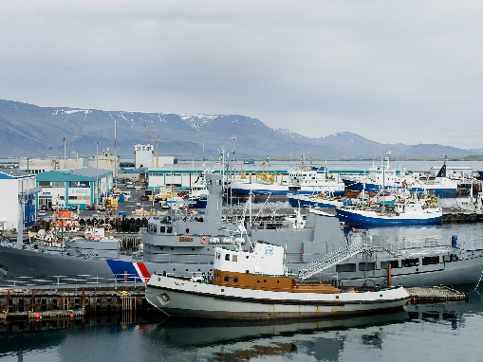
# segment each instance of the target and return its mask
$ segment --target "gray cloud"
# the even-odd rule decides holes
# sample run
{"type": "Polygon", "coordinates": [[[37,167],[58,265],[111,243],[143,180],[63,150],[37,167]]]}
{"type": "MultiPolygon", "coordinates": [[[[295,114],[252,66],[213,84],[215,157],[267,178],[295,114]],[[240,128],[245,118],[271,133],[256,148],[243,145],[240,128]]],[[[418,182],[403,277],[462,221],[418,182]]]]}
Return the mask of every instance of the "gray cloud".
{"type": "Polygon", "coordinates": [[[483,52],[479,35],[483,30],[483,3],[476,1],[385,1],[381,0],[309,1],[119,1],[45,1],[5,1],[0,4],[0,97],[27,101],[43,105],[66,105],[112,109],[190,113],[239,113],[258,117],[272,127],[288,128],[311,136],[320,136],[339,131],[350,130],[382,142],[443,143],[483,149],[483,125],[480,108],[483,91],[483,52]]]}

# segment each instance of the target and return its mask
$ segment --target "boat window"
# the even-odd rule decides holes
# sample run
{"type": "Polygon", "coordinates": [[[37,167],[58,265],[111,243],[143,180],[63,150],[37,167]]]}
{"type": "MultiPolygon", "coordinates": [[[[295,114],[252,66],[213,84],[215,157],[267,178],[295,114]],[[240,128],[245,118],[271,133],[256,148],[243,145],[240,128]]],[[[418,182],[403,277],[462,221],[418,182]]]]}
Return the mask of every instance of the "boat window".
{"type": "Polygon", "coordinates": [[[220,259],[221,258],[221,254],[220,253],[216,253],[216,259],[220,259]]]}
{"type": "Polygon", "coordinates": [[[395,268],[399,268],[399,261],[397,260],[393,260],[389,261],[385,261],[381,262],[381,269],[388,269],[389,267],[389,265],[392,269],[395,268]]]}
{"type": "Polygon", "coordinates": [[[424,257],[422,260],[422,264],[424,265],[439,264],[439,256],[433,256],[431,257],[424,257]]]}
{"type": "Polygon", "coordinates": [[[419,259],[406,259],[402,260],[402,265],[403,267],[407,267],[418,266],[419,264],[419,259]]]}
{"type": "Polygon", "coordinates": [[[165,233],[166,229],[165,226],[160,226],[160,231],[161,233],[165,233]]]}
{"type": "Polygon", "coordinates": [[[452,254],[450,255],[445,255],[444,257],[444,261],[447,262],[451,262],[458,261],[458,256],[456,254],[452,254]]]}
{"type": "Polygon", "coordinates": [[[172,233],[173,229],[172,226],[168,226],[166,230],[167,233],[172,233]]]}
{"type": "Polygon", "coordinates": [[[230,254],[225,254],[225,261],[230,261],[230,254]]]}
{"type": "Polygon", "coordinates": [[[356,270],[356,264],[354,263],[351,263],[347,264],[342,264],[336,265],[336,272],[355,272],[356,270]]]}
{"type": "Polygon", "coordinates": [[[235,277],[233,281],[235,282],[233,283],[238,283],[238,278],[235,277]]]}
{"type": "Polygon", "coordinates": [[[224,279],[225,282],[229,282],[229,277],[227,276],[225,276],[224,279]]]}
{"type": "Polygon", "coordinates": [[[186,234],[189,234],[190,229],[188,228],[186,228],[186,234]]]}
{"type": "Polygon", "coordinates": [[[373,262],[362,262],[360,263],[359,264],[359,271],[368,271],[375,270],[375,263],[373,262]]]}
{"type": "Polygon", "coordinates": [[[232,261],[235,262],[237,262],[237,255],[234,254],[232,257],[232,261]]]}

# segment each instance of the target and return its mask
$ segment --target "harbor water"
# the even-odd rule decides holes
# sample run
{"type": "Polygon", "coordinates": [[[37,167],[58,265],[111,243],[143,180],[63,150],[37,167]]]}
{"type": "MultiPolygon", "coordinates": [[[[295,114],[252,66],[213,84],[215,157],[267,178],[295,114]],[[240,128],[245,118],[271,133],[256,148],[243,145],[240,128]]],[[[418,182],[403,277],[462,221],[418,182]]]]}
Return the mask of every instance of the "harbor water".
{"type": "MultiPolygon", "coordinates": [[[[49,321],[33,321],[18,325],[1,324],[0,361],[34,361],[38,362],[69,361],[310,361],[483,361],[483,345],[478,337],[483,327],[483,289],[472,292],[473,286],[465,286],[470,296],[467,302],[409,306],[407,311],[391,314],[311,321],[257,323],[209,322],[190,320],[164,320],[161,314],[153,311],[151,315],[123,317],[119,320],[95,320],[69,321],[62,324],[49,321]]],[[[416,227],[399,227],[371,229],[370,233],[375,240],[384,241],[393,248],[438,244],[451,244],[452,235],[457,235],[461,247],[474,248],[483,247],[483,223],[416,227]]]]}
{"type": "Polygon", "coordinates": [[[410,306],[407,312],[377,316],[353,317],[349,319],[343,319],[270,324],[245,324],[170,321],[154,323],[121,323],[117,321],[101,325],[91,322],[74,323],[65,329],[41,330],[40,326],[31,326],[35,331],[26,328],[23,332],[10,333],[4,332],[0,340],[0,361],[29,361],[44,362],[67,361],[271,361],[399,361],[482,361],[483,345],[478,337],[483,327],[483,304],[480,294],[473,292],[468,302],[433,305],[410,306]]]}

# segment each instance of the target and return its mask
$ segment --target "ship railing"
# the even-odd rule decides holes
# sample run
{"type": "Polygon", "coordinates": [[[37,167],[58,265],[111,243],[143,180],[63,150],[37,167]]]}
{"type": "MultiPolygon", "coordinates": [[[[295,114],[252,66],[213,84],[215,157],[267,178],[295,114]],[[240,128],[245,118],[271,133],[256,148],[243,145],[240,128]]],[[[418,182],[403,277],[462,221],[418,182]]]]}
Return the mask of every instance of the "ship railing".
{"type": "Polygon", "coordinates": [[[131,288],[144,287],[149,278],[142,278],[137,274],[130,274],[123,273],[119,274],[114,274],[113,277],[103,277],[92,275],[60,276],[47,276],[41,279],[37,277],[29,276],[20,276],[2,283],[0,289],[11,289],[9,288],[24,289],[46,290],[55,289],[73,289],[77,290],[84,289],[112,289],[116,290],[126,288],[131,288]]]}
{"type": "Polygon", "coordinates": [[[305,268],[299,271],[299,279],[304,280],[308,279],[348,259],[353,257],[358,254],[369,251],[373,249],[373,247],[365,243],[354,243],[346,248],[342,248],[328,254],[327,254],[321,258],[316,260],[311,263],[305,268]]]}

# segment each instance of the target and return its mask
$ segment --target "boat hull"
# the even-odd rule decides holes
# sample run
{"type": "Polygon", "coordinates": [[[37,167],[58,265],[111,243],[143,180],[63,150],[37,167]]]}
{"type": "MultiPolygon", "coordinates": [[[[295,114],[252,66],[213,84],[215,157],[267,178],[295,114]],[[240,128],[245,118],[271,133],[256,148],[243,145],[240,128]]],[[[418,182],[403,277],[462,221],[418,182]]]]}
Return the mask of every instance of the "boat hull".
{"type": "Polygon", "coordinates": [[[231,194],[239,196],[248,196],[251,194],[255,196],[269,195],[278,196],[286,196],[288,192],[288,186],[276,185],[268,185],[256,183],[249,183],[245,184],[232,184],[231,189],[231,194]]]}
{"type": "Polygon", "coordinates": [[[175,317],[184,317],[233,320],[254,320],[312,318],[347,315],[364,314],[401,309],[407,304],[409,295],[404,288],[396,288],[375,292],[328,294],[279,292],[226,287],[159,276],[155,275],[148,283],[146,290],[146,298],[148,302],[168,315],[175,317]]]}
{"type": "MultiPolygon", "coordinates": [[[[470,251],[467,257],[450,262],[442,261],[437,264],[424,265],[420,262],[417,266],[393,268],[391,272],[392,285],[400,285],[406,287],[429,287],[437,285],[443,285],[457,287],[465,285],[476,285],[481,275],[483,260],[483,250],[470,251]]],[[[387,285],[387,270],[382,268],[378,265],[375,270],[363,272],[337,272],[335,267],[325,271],[315,277],[319,279],[329,281],[336,279],[339,284],[345,287],[351,287],[376,286],[383,287],[387,285]]],[[[349,263],[367,262],[367,259],[351,259],[344,262],[349,263]]],[[[369,260],[375,263],[380,256],[369,260]]],[[[387,260],[395,259],[393,257],[384,259],[387,260]]]]}
{"type": "Polygon", "coordinates": [[[188,205],[190,208],[201,209],[205,209],[207,206],[207,199],[205,198],[193,198],[188,200],[188,205]]]}
{"type": "Polygon", "coordinates": [[[439,213],[432,216],[422,217],[418,218],[414,217],[389,217],[365,215],[360,213],[339,208],[336,208],[336,215],[340,220],[353,225],[374,227],[381,226],[393,226],[416,225],[435,225],[441,223],[442,217],[439,213]]]}
{"type": "Polygon", "coordinates": [[[32,279],[42,279],[51,278],[55,276],[73,277],[86,276],[114,280],[114,278],[121,280],[144,280],[150,277],[151,272],[155,270],[154,265],[150,263],[145,263],[141,261],[136,261],[129,258],[123,259],[84,258],[29,250],[18,249],[11,247],[0,247],[0,279],[7,280],[13,280],[19,277],[28,277],[32,279]]]}
{"type": "Polygon", "coordinates": [[[343,203],[341,201],[312,198],[308,196],[298,195],[288,195],[288,201],[291,207],[297,208],[300,207],[304,208],[308,207],[331,208],[341,207],[343,203]]]}

